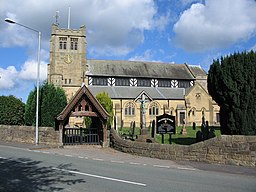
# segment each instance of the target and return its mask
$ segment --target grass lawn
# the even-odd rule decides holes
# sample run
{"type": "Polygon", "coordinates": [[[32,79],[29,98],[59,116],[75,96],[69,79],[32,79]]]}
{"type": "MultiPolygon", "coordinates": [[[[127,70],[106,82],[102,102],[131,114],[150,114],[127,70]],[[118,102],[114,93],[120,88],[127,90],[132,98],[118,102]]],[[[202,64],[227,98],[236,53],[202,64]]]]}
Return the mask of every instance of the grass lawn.
{"type": "MultiPolygon", "coordinates": [[[[201,127],[196,127],[196,130],[192,130],[194,129],[190,126],[189,126],[187,127],[186,128],[187,134],[185,135],[180,134],[182,127],[176,127],[176,134],[172,134],[171,138],[172,144],[189,145],[195,143],[196,143],[196,135],[197,131],[201,131],[201,127]]],[[[121,128],[123,129],[119,129],[119,134],[122,135],[128,135],[129,133],[130,128],[121,128]]],[[[162,143],[162,135],[158,134],[157,134],[155,139],[157,143],[162,143]]],[[[221,135],[220,131],[220,127],[214,127],[215,132],[214,132],[216,136],[217,136],[221,135]]],[[[170,135],[166,134],[164,136],[164,142],[165,144],[169,144],[169,136],[170,135]]],[[[135,135],[139,135],[140,133],[140,128],[135,128],[135,135]]]]}

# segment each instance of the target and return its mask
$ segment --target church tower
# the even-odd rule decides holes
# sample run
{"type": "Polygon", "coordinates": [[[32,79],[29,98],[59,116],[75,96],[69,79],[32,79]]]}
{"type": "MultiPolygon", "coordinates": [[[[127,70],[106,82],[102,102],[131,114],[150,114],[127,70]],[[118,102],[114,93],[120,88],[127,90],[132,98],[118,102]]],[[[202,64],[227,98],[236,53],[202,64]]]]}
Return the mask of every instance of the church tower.
{"type": "Polygon", "coordinates": [[[67,96],[72,96],[77,90],[84,81],[85,83],[84,77],[86,66],[86,45],[85,26],[81,26],[79,30],[69,29],[62,29],[58,28],[58,25],[54,24],[52,26],[52,31],[50,43],[50,64],[48,64],[48,83],[52,83],[56,86],[63,87],[66,92],[67,96]]]}

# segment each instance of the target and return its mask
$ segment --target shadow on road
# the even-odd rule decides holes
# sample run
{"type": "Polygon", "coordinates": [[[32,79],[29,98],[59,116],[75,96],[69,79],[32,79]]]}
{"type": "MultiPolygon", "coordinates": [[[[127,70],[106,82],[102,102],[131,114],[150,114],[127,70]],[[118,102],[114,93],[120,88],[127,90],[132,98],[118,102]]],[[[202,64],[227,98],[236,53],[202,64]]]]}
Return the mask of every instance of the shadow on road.
{"type": "MultiPolygon", "coordinates": [[[[0,191],[11,192],[24,191],[28,192],[45,191],[63,191],[65,187],[69,185],[73,185],[77,183],[85,183],[84,179],[76,179],[74,174],[60,171],[56,170],[51,167],[40,166],[41,161],[33,161],[30,159],[19,158],[21,159],[0,159],[0,191]]],[[[72,164],[62,164],[57,167],[60,169],[68,169],[72,164]]]]}

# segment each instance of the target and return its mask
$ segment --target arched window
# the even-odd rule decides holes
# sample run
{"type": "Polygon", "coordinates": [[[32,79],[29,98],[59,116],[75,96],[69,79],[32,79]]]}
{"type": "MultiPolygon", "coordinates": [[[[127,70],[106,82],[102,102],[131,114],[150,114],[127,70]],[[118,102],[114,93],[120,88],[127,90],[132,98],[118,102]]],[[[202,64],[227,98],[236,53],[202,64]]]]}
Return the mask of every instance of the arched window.
{"type": "Polygon", "coordinates": [[[128,102],[125,106],[125,115],[128,116],[134,116],[135,114],[135,107],[134,103],[130,102],[128,102]]]}
{"type": "Polygon", "coordinates": [[[150,105],[149,110],[149,115],[154,116],[158,115],[159,113],[159,108],[157,103],[155,102],[154,102],[150,105]]]}

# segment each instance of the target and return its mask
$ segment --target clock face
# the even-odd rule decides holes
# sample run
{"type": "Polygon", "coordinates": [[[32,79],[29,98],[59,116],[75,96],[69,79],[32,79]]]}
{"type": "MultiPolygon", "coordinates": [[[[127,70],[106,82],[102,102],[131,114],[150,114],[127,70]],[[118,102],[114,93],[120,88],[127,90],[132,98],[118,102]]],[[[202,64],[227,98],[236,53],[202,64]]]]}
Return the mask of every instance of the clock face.
{"type": "Polygon", "coordinates": [[[65,54],[64,61],[64,62],[68,64],[72,63],[72,56],[68,54],[66,56],[65,54]]]}

